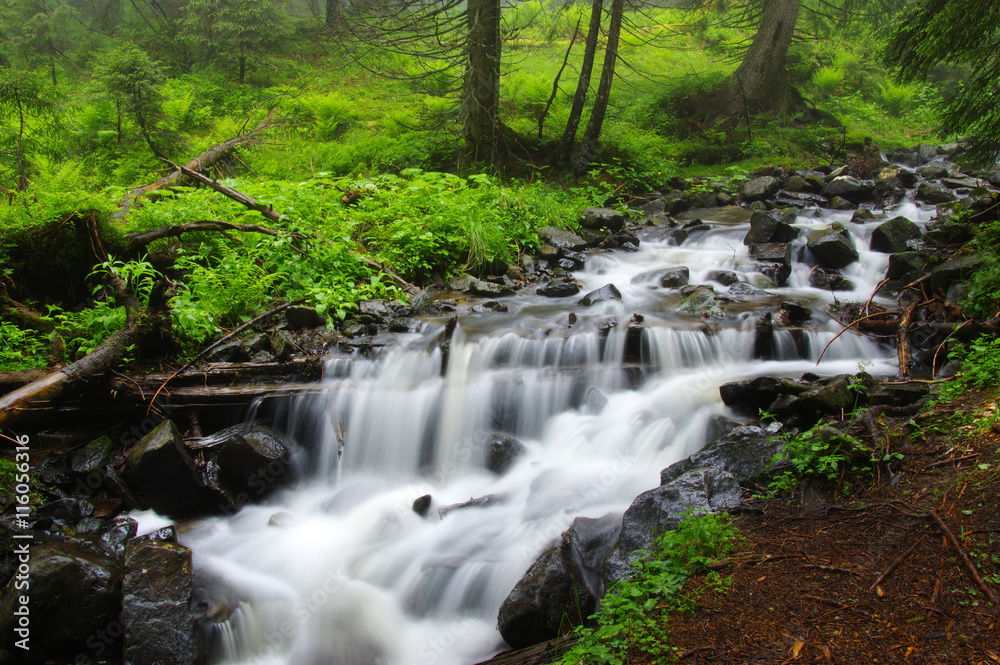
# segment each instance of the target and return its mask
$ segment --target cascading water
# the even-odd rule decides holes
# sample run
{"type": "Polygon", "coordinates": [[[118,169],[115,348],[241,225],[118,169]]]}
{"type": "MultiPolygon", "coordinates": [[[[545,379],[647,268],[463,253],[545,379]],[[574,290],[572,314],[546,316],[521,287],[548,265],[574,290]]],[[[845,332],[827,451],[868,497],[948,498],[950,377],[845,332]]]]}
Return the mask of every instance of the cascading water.
{"type": "MultiPolygon", "coordinates": [[[[212,637],[215,662],[294,664],[459,664],[477,662],[503,646],[495,625],[499,605],[535,558],[578,517],[621,513],[640,492],[659,485],[658,471],[704,446],[709,419],[726,412],[717,391],[721,383],[760,374],[782,375],[854,373],[863,361],[872,373],[894,373],[894,351],[854,334],[842,335],[815,361],[842,327],[819,312],[833,300],[831,293],[808,287],[809,264],[796,262],[786,288],[767,290],[774,295],[732,298],[725,321],[676,315],[680,295],[642,277],[647,271],[681,265],[690,268],[691,284],[708,283],[710,271],[731,270],[752,281],[759,270],[742,243],[749,224],[703,218],[711,228],[677,248],[650,234],[639,252],[596,254],[577,276],[585,291],[613,282],[623,298],[583,308],[576,297],[554,300],[526,294],[508,299],[509,313],[461,313],[444,369],[439,344],[445,322],[428,320],[424,332],[376,356],[330,359],[322,393],[292,400],[277,423],[303,444],[297,458],[304,480],[261,505],[248,506],[234,517],[207,519],[186,530],[182,541],[194,550],[196,568],[218,582],[229,606],[212,637]],[[803,333],[776,332],[775,361],[753,360],[754,309],[792,299],[811,306],[815,316],[803,333]],[[485,436],[499,431],[520,439],[526,450],[500,476],[485,469],[485,436]],[[429,493],[433,503],[426,518],[413,511],[413,500],[429,493]],[[630,331],[629,321],[636,312],[645,317],[640,331],[630,331]]],[[[862,259],[845,270],[857,290],[837,293],[840,300],[867,300],[885,271],[888,256],[866,251],[874,225],[847,224],[862,259]]],[[[847,220],[851,214],[825,211],[799,215],[795,225],[808,230],[847,220]]],[[[930,214],[914,207],[900,212],[922,224],[930,214]]],[[[805,252],[804,239],[793,243],[793,257],[805,252]]]]}

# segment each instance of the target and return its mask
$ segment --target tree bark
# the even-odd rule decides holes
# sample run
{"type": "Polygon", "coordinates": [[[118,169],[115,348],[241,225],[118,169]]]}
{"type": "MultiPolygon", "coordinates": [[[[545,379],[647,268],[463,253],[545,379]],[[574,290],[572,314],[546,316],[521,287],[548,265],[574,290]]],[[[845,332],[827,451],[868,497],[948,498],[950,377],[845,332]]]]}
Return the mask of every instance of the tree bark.
{"type": "Polygon", "coordinates": [[[325,27],[331,31],[336,31],[339,27],[342,9],[342,0],[326,0],[325,27]]]}
{"type": "Polygon", "coordinates": [[[603,0],[593,0],[584,54],[577,86],[564,133],[552,156],[555,161],[562,161],[568,158],[571,152],[582,115],[586,100],[586,96],[589,89],[599,36],[603,10],[603,0]]]}
{"type": "Polygon", "coordinates": [[[760,24],[752,42],[738,69],[722,84],[722,92],[718,116],[734,117],[758,113],[784,114],[788,107],[788,88],[786,67],[786,56],[793,35],[801,0],[763,0],[762,16],[760,24]]]}
{"type": "Polygon", "coordinates": [[[25,191],[28,186],[28,181],[26,175],[26,170],[23,163],[23,155],[22,144],[25,124],[23,107],[21,101],[19,91],[15,88],[14,95],[19,117],[19,126],[16,145],[16,157],[18,169],[18,182],[17,191],[25,191]]]}
{"type": "Polygon", "coordinates": [[[493,163],[499,158],[501,149],[500,141],[501,127],[499,116],[501,39],[500,21],[501,13],[499,0],[468,0],[467,7],[468,27],[469,31],[462,99],[463,132],[466,144],[467,156],[471,161],[483,161],[493,163]]]}
{"type": "MultiPolygon", "coordinates": [[[[267,115],[254,129],[247,133],[230,139],[209,149],[182,166],[187,169],[194,171],[199,171],[212,165],[232,152],[236,147],[249,143],[264,129],[268,127],[275,112],[276,106],[267,115]]],[[[178,184],[186,177],[180,169],[176,169],[168,175],[153,182],[134,189],[128,192],[117,210],[111,218],[116,221],[122,222],[134,203],[151,192],[178,184]]]]}
{"type": "Polygon", "coordinates": [[[591,161],[601,132],[609,101],[618,57],[618,48],[625,4],[624,0],[613,0],[608,30],[608,37],[601,77],[590,118],[579,149],[574,158],[574,168],[578,171],[584,171],[591,161]]]}

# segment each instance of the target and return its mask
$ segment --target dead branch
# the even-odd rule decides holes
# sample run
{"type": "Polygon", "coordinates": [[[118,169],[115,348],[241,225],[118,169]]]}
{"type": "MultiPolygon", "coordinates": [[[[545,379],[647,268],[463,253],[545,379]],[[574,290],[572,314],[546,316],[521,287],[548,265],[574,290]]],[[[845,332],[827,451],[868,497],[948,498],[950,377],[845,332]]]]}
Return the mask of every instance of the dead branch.
{"type": "Polygon", "coordinates": [[[892,574],[895,570],[914,550],[922,541],[926,534],[920,537],[916,542],[894,561],[890,565],[885,572],[881,574],[869,588],[869,591],[873,591],[886,579],[892,574]]]}
{"type": "MultiPolygon", "coordinates": [[[[272,236],[289,236],[295,239],[304,239],[305,235],[277,230],[257,225],[232,223],[218,220],[202,220],[193,222],[165,227],[139,233],[128,234],[129,251],[138,255],[147,245],[156,240],[172,237],[178,237],[185,233],[208,231],[224,232],[230,230],[248,233],[257,233],[272,236]]],[[[294,250],[305,256],[305,252],[293,246],[294,250]]]]}
{"type": "MultiPolygon", "coordinates": [[[[211,166],[238,147],[252,142],[258,134],[269,126],[277,107],[273,107],[261,122],[251,131],[216,145],[184,164],[184,168],[190,171],[197,171],[211,166]]],[[[117,210],[111,218],[116,221],[123,221],[135,202],[154,191],[180,184],[186,175],[180,170],[176,168],[170,174],[151,183],[136,188],[128,192],[117,210]]]]}
{"type": "Polygon", "coordinates": [[[975,565],[961,546],[955,535],[945,523],[935,509],[931,509],[928,514],[935,522],[941,530],[953,548],[960,557],[975,582],[992,603],[996,605],[1000,605],[1000,599],[994,591],[988,586],[979,573],[975,565]]]}

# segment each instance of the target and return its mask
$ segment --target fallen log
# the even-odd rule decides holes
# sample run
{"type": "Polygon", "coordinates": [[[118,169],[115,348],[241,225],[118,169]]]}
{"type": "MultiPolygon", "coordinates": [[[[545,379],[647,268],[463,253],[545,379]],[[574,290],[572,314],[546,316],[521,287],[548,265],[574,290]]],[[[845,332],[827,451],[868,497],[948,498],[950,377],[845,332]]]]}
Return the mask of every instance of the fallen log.
{"type": "MultiPolygon", "coordinates": [[[[258,134],[269,126],[277,107],[273,107],[253,130],[214,146],[184,164],[184,168],[196,172],[213,165],[238,147],[252,142],[258,134]]],[[[151,183],[133,189],[127,192],[117,211],[112,216],[112,220],[122,222],[135,202],[155,191],[180,184],[186,175],[179,169],[175,168],[171,173],[151,183]]]]}
{"type": "MultiPolygon", "coordinates": [[[[222,233],[228,237],[227,231],[238,231],[246,233],[257,233],[272,236],[289,236],[296,240],[306,238],[302,234],[286,232],[257,225],[232,223],[218,220],[200,220],[128,235],[129,251],[133,254],[140,254],[145,247],[153,241],[171,237],[179,237],[185,233],[210,231],[222,233]]],[[[300,249],[293,247],[298,253],[305,254],[300,249]]]]}

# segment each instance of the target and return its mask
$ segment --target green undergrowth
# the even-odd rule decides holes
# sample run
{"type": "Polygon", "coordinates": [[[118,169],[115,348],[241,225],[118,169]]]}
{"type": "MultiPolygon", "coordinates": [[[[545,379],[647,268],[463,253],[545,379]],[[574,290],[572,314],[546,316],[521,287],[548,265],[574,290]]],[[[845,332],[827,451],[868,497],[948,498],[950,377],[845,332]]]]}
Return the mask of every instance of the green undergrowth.
{"type": "Polygon", "coordinates": [[[730,581],[708,566],[738,549],[740,537],[727,515],[688,513],[675,530],[665,532],[658,536],[648,551],[639,552],[642,558],[634,564],[634,575],[617,583],[601,600],[602,611],[592,618],[595,625],[576,628],[576,634],[579,640],[561,659],[562,665],[621,664],[628,662],[660,662],[670,659],[673,652],[669,642],[669,615],[674,612],[692,613],[696,607],[699,593],[685,587],[692,575],[703,575],[705,579],[703,590],[725,594],[730,581]]]}

